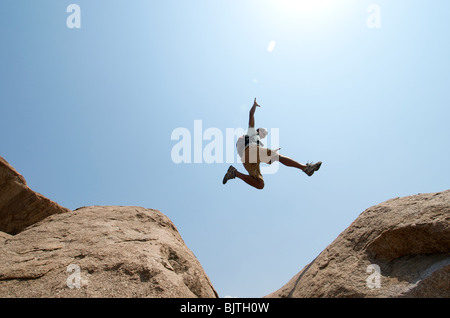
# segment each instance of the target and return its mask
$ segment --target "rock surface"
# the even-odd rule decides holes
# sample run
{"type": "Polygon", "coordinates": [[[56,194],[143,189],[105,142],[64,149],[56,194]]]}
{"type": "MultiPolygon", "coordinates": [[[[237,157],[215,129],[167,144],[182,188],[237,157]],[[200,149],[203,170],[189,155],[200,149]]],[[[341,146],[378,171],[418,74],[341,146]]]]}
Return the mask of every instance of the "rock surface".
{"type": "MultiPolygon", "coordinates": [[[[205,297],[212,298],[218,296],[197,258],[185,244],[173,223],[160,211],[139,207],[101,206],[85,207],[71,211],[29,189],[24,178],[0,156],[0,297],[205,297]]],[[[367,209],[319,255],[284,286],[267,297],[450,297],[450,190],[438,193],[423,194],[390,200],[367,209]]]]}
{"type": "Polygon", "coordinates": [[[5,234],[0,237],[0,297],[218,297],[202,267],[192,252],[188,249],[174,225],[165,215],[158,211],[139,207],[96,206],[80,208],[70,213],[52,215],[14,236],[5,234]]]}
{"type": "Polygon", "coordinates": [[[218,296],[197,259],[185,244],[173,223],[160,211],[136,207],[84,207],[72,212],[28,188],[24,178],[0,156],[0,297],[214,297],[218,296]]]}
{"type": "Polygon", "coordinates": [[[367,209],[319,255],[296,275],[283,288],[265,297],[450,297],[450,190],[441,193],[423,194],[393,199],[367,209]]]}
{"type": "Polygon", "coordinates": [[[30,189],[27,185],[25,178],[18,173],[4,158],[0,157],[0,231],[10,234],[17,234],[29,226],[51,215],[71,211],[65,208],[30,189]]]}

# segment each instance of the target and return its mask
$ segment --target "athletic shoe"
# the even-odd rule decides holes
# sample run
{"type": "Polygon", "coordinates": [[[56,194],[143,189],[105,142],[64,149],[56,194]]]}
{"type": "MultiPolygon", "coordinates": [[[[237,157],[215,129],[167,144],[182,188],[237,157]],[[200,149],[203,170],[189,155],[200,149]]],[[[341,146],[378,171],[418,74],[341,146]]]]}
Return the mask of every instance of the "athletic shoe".
{"type": "Polygon", "coordinates": [[[315,173],[314,172],[319,170],[321,166],[322,162],[318,161],[320,162],[314,163],[316,164],[308,163],[306,164],[306,168],[304,172],[309,176],[311,176],[315,173]]]}
{"type": "Polygon", "coordinates": [[[223,179],[223,184],[226,184],[228,180],[233,179],[236,177],[236,170],[238,170],[231,165],[228,170],[223,179]]]}

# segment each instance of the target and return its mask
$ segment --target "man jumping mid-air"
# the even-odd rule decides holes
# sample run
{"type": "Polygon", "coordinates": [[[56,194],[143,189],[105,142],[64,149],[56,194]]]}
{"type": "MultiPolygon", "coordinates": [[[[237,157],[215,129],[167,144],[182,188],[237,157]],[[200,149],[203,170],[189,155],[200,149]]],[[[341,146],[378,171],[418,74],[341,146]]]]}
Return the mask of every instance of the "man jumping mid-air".
{"type": "Polygon", "coordinates": [[[302,164],[288,157],[278,154],[278,150],[271,150],[264,147],[260,140],[265,138],[267,135],[267,130],[263,128],[254,129],[255,125],[254,115],[256,107],[260,107],[255,98],[254,103],[250,111],[249,118],[249,127],[246,135],[239,138],[236,146],[242,162],[249,175],[244,174],[238,171],[235,167],[231,166],[229,168],[223,179],[223,184],[226,184],[227,181],[231,179],[238,178],[250,185],[258,189],[264,189],[264,180],[260,170],[260,163],[263,162],[269,164],[275,161],[278,161],[286,166],[298,168],[304,172],[309,176],[313,175],[315,171],[319,170],[322,162],[302,164]]]}

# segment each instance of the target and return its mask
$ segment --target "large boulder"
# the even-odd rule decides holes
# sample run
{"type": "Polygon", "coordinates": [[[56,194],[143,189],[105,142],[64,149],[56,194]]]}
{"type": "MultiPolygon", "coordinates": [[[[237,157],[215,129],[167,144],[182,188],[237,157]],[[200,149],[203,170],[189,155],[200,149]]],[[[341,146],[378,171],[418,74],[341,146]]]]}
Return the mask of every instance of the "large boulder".
{"type": "Polygon", "coordinates": [[[51,215],[60,213],[69,212],[70,210],[61,206],[29,188],[24,177],[17,172],[4,158],[0,157],[0,231],[11,234],[17,234],[29,226],[51,215]]]}
{"type": "Polygon", "coordinates": [[[423,194],[393,199],[367,209],[321,253],[280,289],[265,297],[450,297],[450,190],[438,193],[423,194]]]}
{"type": "Polygon", "coordinates": [[[218,297],[202,267],[192,251],[188,249],[173,223],[160,211],[139,207],[95,206],[81,208],[69,213],[52,215],[14,236],[3,234],[0,238],[0,297],[195,297],[218,297]]]}

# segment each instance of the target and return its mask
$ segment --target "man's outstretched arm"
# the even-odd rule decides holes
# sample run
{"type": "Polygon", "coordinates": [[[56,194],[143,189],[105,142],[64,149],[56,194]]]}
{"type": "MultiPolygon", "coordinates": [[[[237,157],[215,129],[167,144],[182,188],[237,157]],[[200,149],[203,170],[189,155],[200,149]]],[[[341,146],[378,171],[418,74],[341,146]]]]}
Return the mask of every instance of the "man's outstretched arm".
{"type": "Polygon", "coordinates": [[[254,112],[255,114],[256,108],[261,106],[256,102],[256,98],[255,97],[254,103],[250,111],[249,116],[249,127],[255,127],[254,112]]]}

